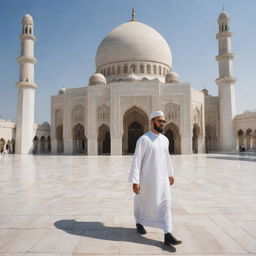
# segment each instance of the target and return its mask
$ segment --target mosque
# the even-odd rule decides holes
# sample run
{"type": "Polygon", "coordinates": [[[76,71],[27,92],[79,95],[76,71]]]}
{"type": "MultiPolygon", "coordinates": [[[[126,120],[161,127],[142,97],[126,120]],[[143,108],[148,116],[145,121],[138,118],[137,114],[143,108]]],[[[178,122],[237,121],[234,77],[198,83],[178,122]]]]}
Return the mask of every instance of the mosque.
{"type": "Polygon", "coordinates": [[[36,62],[34,55],[34,24],[32,16],[27,13],[22,20],[21,47],[21,54],[17,60],[20,65],[20,75],[17,85],[18,93],[17,123],[0,120],[0,151],[7,147],[9,152],[18,154],[37,153],[99,155],[106,154],[115,155],[130,154],[134,153],[136,142],[139,137],[149,129],[149,120],[148,115],[155,110],[163,110],[167,121],[164,131],[165,136],[169,139],[169,154],[184,154],[233,151],[243,144],[248,151],[256,147],[256,112],[236,115],[235,88],[236,80],[233,73],[233,61],[234,55],[231,50],[230,15],[225,11],[221,12],[218,19],[218,31],[216,36],[219,51],[216,57],[219,68],[219,77],[215,80],[218,87],[218,96],[211,96],[206,89],[200,91],[191,87],[191,84],[181,82],[180,77],[172,68],[172,55],[168,44],[164,38],[153,28],[136,20],[134,10],[131,20],[113,29],[101,42],[96,53],[96,66],[95,73],[90,76],[88,86],[69,89],[64,87],[55,95],[51,97],[51,126],[46,123],[42,125],[34,124],[34,106],[36,85],[34,79],[34,66],[36,62]]]}

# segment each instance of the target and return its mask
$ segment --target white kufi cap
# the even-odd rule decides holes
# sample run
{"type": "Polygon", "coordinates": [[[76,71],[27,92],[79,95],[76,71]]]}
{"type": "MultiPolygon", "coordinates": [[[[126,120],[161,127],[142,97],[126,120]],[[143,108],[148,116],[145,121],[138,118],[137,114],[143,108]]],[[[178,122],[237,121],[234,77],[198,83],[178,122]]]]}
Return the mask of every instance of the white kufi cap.
{"type": "Polygon", "coordinates": [[[156,112],[152,112],[149,116],[149,118],[150,120],[156,117],[163,116],[164,118],[164,113],[161,111],[154,111],[156,112]]]}

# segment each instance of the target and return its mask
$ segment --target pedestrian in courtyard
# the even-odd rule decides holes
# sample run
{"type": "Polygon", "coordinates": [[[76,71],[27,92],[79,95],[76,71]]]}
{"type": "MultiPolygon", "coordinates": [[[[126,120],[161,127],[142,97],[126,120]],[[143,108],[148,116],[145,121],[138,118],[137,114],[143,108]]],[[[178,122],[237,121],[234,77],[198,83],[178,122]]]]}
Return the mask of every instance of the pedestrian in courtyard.
{"type": "Polygon", "coordinates": [[[174,176],[173,169],[169,153],[169,141],[167,137],[162,134],[164,125],[166,123],[164,115],[162,111],[155,111],[149,115],[150,120],[151,130],[140,137],[137,142],[130,173],[128,181],[133,184],[132,187],[135,194],[134,205],[134,214],[136,222],[136,226],[137,232],[143,235],[146,234],[145,226],[153,227],[162,229],[164,232],[164,243],[170,246],[175,252],[175,247],[171,246],[183,243],[176,239],[172,234],[171,203],[171,190],[170,186],[174,184],[174,176]]]}

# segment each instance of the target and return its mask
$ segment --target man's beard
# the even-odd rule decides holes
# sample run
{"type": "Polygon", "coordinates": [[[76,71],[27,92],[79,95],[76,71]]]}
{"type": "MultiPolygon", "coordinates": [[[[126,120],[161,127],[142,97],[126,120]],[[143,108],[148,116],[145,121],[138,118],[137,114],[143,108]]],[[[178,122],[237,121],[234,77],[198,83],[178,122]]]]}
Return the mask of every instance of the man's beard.
{"type": "Polygon", "coordinates": [[[163,128],[161,127],[157,127],[154,121],[154,128],[157,132],[162,133],[163,132],[163,128]]]}

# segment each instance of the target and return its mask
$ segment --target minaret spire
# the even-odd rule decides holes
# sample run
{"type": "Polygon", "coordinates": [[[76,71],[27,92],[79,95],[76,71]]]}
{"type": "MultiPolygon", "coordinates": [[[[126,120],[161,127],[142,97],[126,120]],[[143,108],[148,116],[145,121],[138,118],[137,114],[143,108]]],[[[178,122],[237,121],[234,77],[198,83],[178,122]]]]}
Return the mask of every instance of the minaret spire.
{"type": "Polygon", "coordinates": [[[220,150],[225,151],[235,150],[235,138],[234,121],[233,119],[235,115],[235,82],[236,80],[233,75],[233,61],[234,55],[231,49],[231,38],[232,34],[229,30],[229,25],[230,19],[229,14],[224,10],[219,16],[218,23],[219,27],[219,31],[216,36],[216,38],[218,41],[219,49],[219,53],[216,59],[219,65],[219,76],[216,81],[218,87],[219,101],[219,135],[219,142],[220,150]]]}
{"type": "Polygon", "coordinates": [[[32,16],[30,14],[26,14],[23,18],[22,22],[22,31],[20,35],[21,45],[21,53],[17,60],[20,66],[19,81],[16,85],[18,89],[18,108],[17,112],[16,133],[16,152],[21,154],[25,153],[31,153],[33,145],[34,123],[34,109],[35,105],[34,102],[36,85],[34,81],[34,64],[36,63],[36,59],[34,56],[34,42],[36,39],[34,35],[34,25],[32,16]]]}
{"type": "Polygon", "coordinates": [[[132,8],[132,19],[129,21],[136,21],[135,14],[135,10],[136,9],[132,8]]]}

